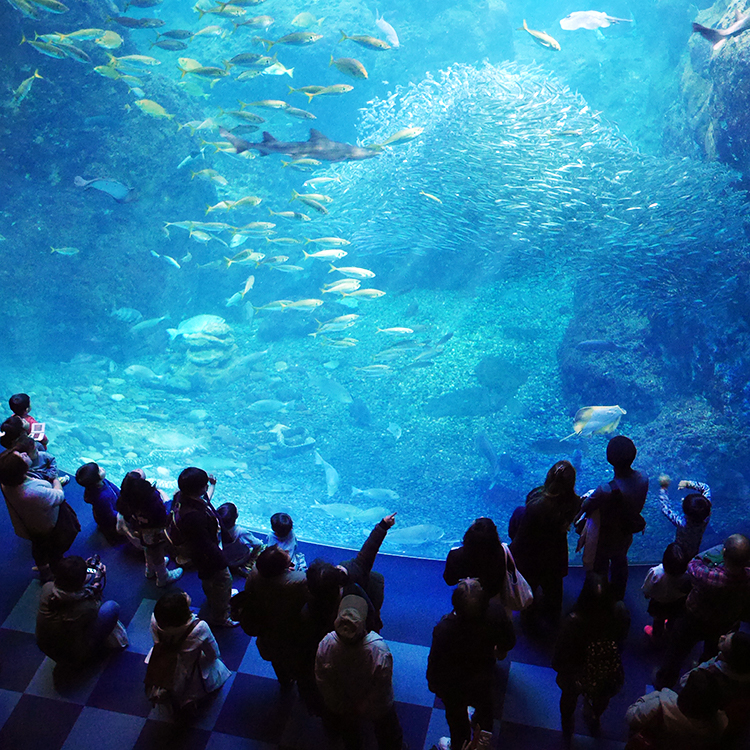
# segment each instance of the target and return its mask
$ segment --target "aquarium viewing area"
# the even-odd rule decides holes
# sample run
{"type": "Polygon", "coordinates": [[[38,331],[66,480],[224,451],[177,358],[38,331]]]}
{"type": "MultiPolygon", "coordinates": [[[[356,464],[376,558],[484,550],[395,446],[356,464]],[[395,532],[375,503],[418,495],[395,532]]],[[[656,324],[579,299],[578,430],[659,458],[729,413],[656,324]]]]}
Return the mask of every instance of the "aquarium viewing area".
{"type": "MultiPolygon", "coordinates": [[[[381,520],[395,513],[375,566],[387,579],[383,636],[392,645],[397,713],[411,750],[445,749],[446,710],[424,679],[433,625],[452,608],[443,563],[475,519],[489,517],[507,543],[511,517],[560,460],[575,468],[578,496],[611,481],[606,452],[611,437],[628,436],[638,449],[633,467],[650,479],[641,529],[633,536],[626,604],[631,612],[623,686],[599,724],[562,734],[551,631],[534,631],[516,614],[517,647],[495,670],[495,747],[622,749],[628,737],[624,710],[652,687],[658,658],[640,585],[672,541],[683,498],[699,485],[712,501],[701,550],[750,531],[750,13],[739,0],[613,0],[591,7],[560,0],[403,0],[395,4],[345,0],[190,0],[0,0],[0,272],[4,318],[0,347],[0,396],[9,419],[11,395],[29,394],[32,435],[46,443],[83,527],[70,551],[103,557],[131,646],[69,682],[39,650],[34,635],[42,572],[4,515],[0,561],[8,582],[0,593],[0,750],[178,750],[324,750],[323,730],[284,687],[241,629],[214,628],[231,677],[206,713],[183,725],[158,713],[142,696],[153,608],[162,591],[144,577],[142,552],[101,536],[75,477],[78,467],[94,462],[115,486],[137,469],[171,502],[183,469],[196,466],[215,478],[214,505],[234,503],[241,523],[265,542],[275,513],[288,513],[307,561],[350,558],[381,520]]],[[[578,533],[570,526],[563,613],[573,606],[585,577],[578,533]]],[[[186,567],[181,583],[199,611],[206,599],[197,572],[186,567]]]]}
{"type": "Polygon", "coordinates": [[[0,379],[5,397],[27,391],[61,469],[72,473],[85,462],[97,462],[115,483],[139,467],[169,495],[182,468],[195,464],[217,477],[217,499],[238,505],[245,524],[264,532],[274,511],[291,513],[301,539],[354,548],[382,514],[398,512],[384,550],[441,559],[476,516],[491,516],[504,533],[510,515],[558,459],[574,463],[580,495],[608,479],[607,437],[627,434],[638,447],[637,467],[653,479],[645,513],[649,531],[636,539],[631,555],[640,562],[656,560],[673,532],[658,503],[657,475],[706,482],[714,491],[710,539],[718,540],[744,511],[750,498],[748,302],[747,115],[740,96],[750,37],[736,30],[714,39],[691,30],[693,20],[723,29],[734,4],[705,5],[694,20],[690,3],[632,3],[589,13],[548,1],[533,9],[499,2],[403,4],[389,21],[360,4],[271,7],[220,12],[202,1],[190,9],[173,2],[62,8],[14,0],[3,7],[3,74],[10,87],[3,109],[2,273],[6,311],[0,379]]]}

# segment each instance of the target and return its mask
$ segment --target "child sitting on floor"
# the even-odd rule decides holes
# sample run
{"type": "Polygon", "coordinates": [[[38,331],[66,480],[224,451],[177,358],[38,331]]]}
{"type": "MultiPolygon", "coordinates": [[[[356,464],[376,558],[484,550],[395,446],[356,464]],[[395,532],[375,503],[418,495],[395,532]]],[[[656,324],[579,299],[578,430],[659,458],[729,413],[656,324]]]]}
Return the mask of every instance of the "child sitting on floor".
{"type": "Polygon", "coordinates": [[[221,525],[222,546],[228,567],[242,577],[247,577],[261,551],[265,548],[262,542],[248,528],[237,524],[238,514],[237,506],[232,503],[228,502],[223,504],[216,509],[221,525]]]}
{"type": "Polygon", "coordinates": [[[670,505],[667,491],[671,480],[667,475],[661,475],[659,479],[660,485],[660,499],[662,512],[676,528],[676,536],[675,540],[682,548],[687,558],[688,562],[700,552],[700,547],[704,533],[709,521],[712,507],[711,502],[711,491],[707,484],[684,479],[678,483],[678,490],[693,489],[699,491],[685,496],[682,505],[683,514],[673,510],[670,505]]]}
{"type": "Polygon", "coordinates": [[[306,571],[307,567],[305,556],[298,548],[297,538],[293,530],[293,522],[290,516],[286,513],[280,512],[271,516],[271,525],[272,531],[270,532],[266,543],[269,547],[275,545],[289,553],[294,571],[306,571]]]}
{"type": "Polygon", "coordinates": [[[105,470],[93,462],[88,462],[77,469],[75,476],[77,483],[84,488],[84,501],[92,506],[93,517],[99,529],[110,544],[116,545],[125,539],[117,530],[117,517],[116,504],[120,494],[119,488],[107,479],[105,470]]]}
{"type": "Polygon", "coordinates": [[[653,625],[644,626],[644,631],[651,640],[658,643],[662,638],[666,629],[684,610],[685,604],[691,585],[687,567],[690,559],[678,543],[670,543],[663,554],[662,563],[650,569],[642,586],[643,595],[649,600],[648,612],[653,618],[653,625]]]}

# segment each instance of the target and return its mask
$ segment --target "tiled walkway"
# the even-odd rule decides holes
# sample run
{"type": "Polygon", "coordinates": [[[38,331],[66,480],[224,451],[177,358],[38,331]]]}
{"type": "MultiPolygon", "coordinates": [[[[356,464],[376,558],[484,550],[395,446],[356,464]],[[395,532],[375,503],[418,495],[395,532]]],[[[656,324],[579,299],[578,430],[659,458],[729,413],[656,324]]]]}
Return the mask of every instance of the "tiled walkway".
{"type": "MultiPolygon", "coordinates": [[[[71,551],[85,556],[98,551],[108,566],[107,597],[119,601],[132,645],[125,651],[111,656],[84,673],[67,678],[36,648],[33,631],[40,584],[32,577],[30,550],[10,532],[5,509],[0,507],[2,522],[0,557],[4,580],[0,600],[0,750],[113,750],[178,748],[186,750],[262,750],[279,747],[301,750],[324,750],[328,747],[318,720],[308,715],[293,693],[281,696],[269,664],[261,660],[254,643],[240,629],[216,632],[224,660],[235,674],[201,715],[188,726],[176,726],[164,709],[153,709],[143,695],[144,656],[150,645],[148,622],[160,590],[143,577],[143,565],[137,554],[124,547],[111,548],[100,538],[76,489],[67,491],[85,526],[71,551]]],[[[394,682],[399,715],[411,750],[429,749],[448,730],[441,705],[427,689],[425,673],[432,626],[450,607],[450,589],[442,582],[442,562],[380,556],[375,566],[386,576],[386,602],[383,609],[384,634],[394,654],[394,682]]],[[[497,669],[496,746],[508,750],[526,748],[560,748],[558,696],[554,672],[549,668],[550,646],[545,639],[529,638],[519,630],[519,644],[497,669]]],[[[627,683],[603,718],[600,738],[577,736],[575,747],[608,750],[623,747],[626,734],[623,718],[625,708],[646,690],[652,661],[641,630],[646,621],[644,603],[638,590],[645,572],[634,568],[627,602],[634,615],[626,654],[627,683]]],[[[305,544],[308,562],[318,556],[337,562],[351,556],[350,552],[305,544]]],[[[196,574],[188,572],[179,583],[199,604],[204,599],[196,574]]],[[[580,570],[574,570],[566,581],[566,600],[570,604],[582,581],[580,570]]]]}

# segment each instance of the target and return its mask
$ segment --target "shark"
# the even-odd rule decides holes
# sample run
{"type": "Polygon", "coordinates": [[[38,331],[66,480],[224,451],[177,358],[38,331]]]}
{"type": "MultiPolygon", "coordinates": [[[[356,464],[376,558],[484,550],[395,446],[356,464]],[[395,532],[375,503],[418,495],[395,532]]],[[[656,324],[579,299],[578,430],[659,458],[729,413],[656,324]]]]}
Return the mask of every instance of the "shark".
{"type": "Polygon", "coordinates": [[[263,156],[274,153],[290,155],[295,158],[310,157],[331,162],[354,161],[372,158],[378,155],[376,151],[369,149],[331,140],[317,130],[311,128],[309,139],[305,141],[293,142],[286,142],[278,140],[268,132],[263,132],[263,140],[259,142],[249,142],[235,136],[228,130],[221,128],[219,133],[233,145],[238,154],[250,149],[255,149],[263,156]]]}
{"type": "Polygon", "coordinates": [[[714,51],[718,50],[729,38],[737,36],[750,28],[750,12],[743,14],[736,10],[735,15],[735,22],[725,29],[717,29],[709,28],[695,22],[692,24],[693,32],[698,33],[711,42],[714,51]]]}

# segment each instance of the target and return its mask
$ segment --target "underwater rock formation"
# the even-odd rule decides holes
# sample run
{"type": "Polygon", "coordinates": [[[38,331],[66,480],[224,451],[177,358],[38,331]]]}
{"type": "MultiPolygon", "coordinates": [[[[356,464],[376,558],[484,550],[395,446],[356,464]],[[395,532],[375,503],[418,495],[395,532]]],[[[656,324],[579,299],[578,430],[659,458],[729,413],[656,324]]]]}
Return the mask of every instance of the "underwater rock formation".
{"type": "MultiPolygon", "coordinates": [[[[719,161],[741,171],[745,183],[750,182],[750,111],[746,105],[750,94],[750,30],[728,40],[714,51],[711,43],[698,34],[692,36],[682,72],[681,81],[682,101],[674,105],[669,114],[665,137],[666,145],[685,149],[695,144],[700,154],[709,160],[719,161]]],[[[698,14],[696,21],[709,28],[726,29],[734,23],[736,13],[745,11],[745,3],[740,0],[718,0],[713,6],[698,14]]]]}

